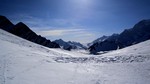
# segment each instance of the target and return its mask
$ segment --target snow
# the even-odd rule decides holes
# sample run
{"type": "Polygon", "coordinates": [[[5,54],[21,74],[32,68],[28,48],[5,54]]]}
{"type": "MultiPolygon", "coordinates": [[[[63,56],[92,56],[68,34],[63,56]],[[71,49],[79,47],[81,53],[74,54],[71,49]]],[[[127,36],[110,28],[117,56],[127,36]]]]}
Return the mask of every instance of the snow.
{"type": "Polygon", "coordinates": [[[136,56],[143,55],[141,56],[146,55],[150,55],[150,45],[149,47],[150,43],[150,40],[144,42],[142,42],[137,45],[130,46],[122,49],[118,49],[120,50],[109,52],[111,53],[104,54],[104,56],[131,56],[132,55],[136,56]]]}
{"type": "Polygon", "coordinates": [[[92,55],[89,55],[82,53],[74,51],[67,51],[60,49],[52,49],[41,46],[25,40],[23,39],[8,33],[2,30],[0,30],[0,80],[0,84],[149,84],[150,82],[150,48],[150,40],[140,43],[136,45],[132,46],[122,49],[101,55],[96,56],[92,55]]]}

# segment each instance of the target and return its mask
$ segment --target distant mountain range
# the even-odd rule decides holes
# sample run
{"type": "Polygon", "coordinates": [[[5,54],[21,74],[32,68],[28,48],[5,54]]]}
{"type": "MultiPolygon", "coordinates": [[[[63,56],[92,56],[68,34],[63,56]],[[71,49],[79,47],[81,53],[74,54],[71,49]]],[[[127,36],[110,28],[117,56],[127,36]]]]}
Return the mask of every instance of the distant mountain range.
{"type": "Polygon", "coordinates": [[[34,32],[27,26],[23,23],[21,22],[19,22],[19,23],[15,25],[10,22],[5,16],[0,16],[0,28],[4,30],[20,37],[27,40],[41,45],[51,48],[60,48],[60,47],[57,43],[53,42],[52,42],[49,40],[48,40],[45,38],[39,35],[38,35],[34,32]]]}
{"type": "MultiPolygon", "coordinates": [[[[137,23],[133,28],[124,30],[122,33],[118,34],[114,34],[110,36],[103,36],[99,38],[88,44],[89,48],[88,49],[89,50],[91,54],[97,54],[97,52],[103,51],[107,51],[119,49],[124,48],[128,46],[142,42],[147,40],[150,39],[150,21],[149,19],[147,20],[143,20],[137,23]]],[[[35,43],[51,48],[61,48],[66,50],[79,49],[86,49],[88,48],[78,42],[74,42],[70,41],[66,42],[61,39],[53,41],[53,42],[47,39],[46,38],[39,35],[38,35],[34,32],[27,26],[24,23],[20,22],[15,25],[8,20],[5,16],[0,16],[0,28],[6,31],[22,38],[35,43]]]]}
{"type": "Polygon", "coordinates": [[[133,28],[124,30],[122,33],[118,34],[114,34],[110,36],[103,36],[92,42],[87,45],[90,45],[89,49],[90,53],[94,54],[98,54],[96,53],[102,51],[107,51],[119,49],[139,43],[146,40],[150,39],[150,21],[149,19],[147,20],[143,20],[137,23],[133,28]]]}
{"type": "Polygon", "coordinates": [[[70,51],[72,49],[87,49],[87,47],[86,47],[80,43],[78,42],[68,41],[68,42],[61,40],[63,39],[59,39],[52,42],[57,42],[55,43],[59,44],[62,49],[69,50],[70,51]]]}

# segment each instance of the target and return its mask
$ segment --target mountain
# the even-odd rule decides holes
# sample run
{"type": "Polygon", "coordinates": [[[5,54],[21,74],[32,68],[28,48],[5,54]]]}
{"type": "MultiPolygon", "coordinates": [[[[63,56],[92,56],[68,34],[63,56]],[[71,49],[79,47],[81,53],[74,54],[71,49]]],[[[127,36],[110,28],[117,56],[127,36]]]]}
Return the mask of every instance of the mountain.
{"type": "Polygon", "coordinates": [[[4,16],[0,16],[0,28],[6,31],[10,31],[14,26],[14,24],[13,24],[4,16]]]}
{"type": "Polygon", "coordinates": [[[134,28],[124,30],[122,33],[118,34],[114,34],[108,37],[108,38],[103,41],[98,42],[93,44],[93,45],[89,47],[89,51],[94,54],[95,54],[100,51],[107,51],[119,49],[139,43],[144,41],[150,39],[150,20],[143,20],[139,22],[133,27],[134,28]]]}
{"type": "Polygon", "coordinates": [[[70,51],[72,49],[88,49],[80,43],[78,42],[74,42],[70,41],[66,42],[61,39],[57,39],[59,40],[52,41],[55,42],[61,46],[61,48],[66,49],[64,50],[69,50],[70,51]]]}
{"type": "Polygon", "coordinates": [[[23,23],[21,22],[19,22],[19,23],[15,25],[10,22],[6,17],[2,16],[0,16],[0,28],[4,30],[20,37],[35,43],[45,46],[51,48],[60,48],[60,47],[57,43],[53,42],[52,42],[49,40],[48,40],[45,38],[39,35],[38,35],[34,32],[27,26],[23,23]]]}
{"type": "Polygon", "coordinates": [[[59,39],[52,42],[55,42],[60,45],[60,47],[66,50],[71,50],[71,45],[70,45],[66,42],[61,39],[59,39]]]}
{"type": "Polygon", "coordinates": [[[72,41],[68,41],[68,43],[72,46],[74,46],[73,49],[87,49],[87,47],[82,44],[78,42],[72,41]]]}
{"type": "Polygon", "coordinates": [[[93,56],[95,55],[87,55],[79,54],[78,52],[74,53],[74,51],[67,51],[57,48],[54,49],[45,47],[41,45],[36,44],[32,42],[21,38],[17,36],[7,32],[0,29],[0,48],[1,46],[0,53],[0,84],[55,84],[149,84],[150,82],[150,49],[150,40],[139,43],[132,46],[121,49],[114,51],[101,55],[93,56]]]}
{"type": "Polygon", "coordinates": [[[109,39],[109,36],[105,36],[105,35],[95,40],[90,43],[87,44],[87,46],[91,46],[96,43],[99,43],[106,40],[108,37],[109,39]]]}

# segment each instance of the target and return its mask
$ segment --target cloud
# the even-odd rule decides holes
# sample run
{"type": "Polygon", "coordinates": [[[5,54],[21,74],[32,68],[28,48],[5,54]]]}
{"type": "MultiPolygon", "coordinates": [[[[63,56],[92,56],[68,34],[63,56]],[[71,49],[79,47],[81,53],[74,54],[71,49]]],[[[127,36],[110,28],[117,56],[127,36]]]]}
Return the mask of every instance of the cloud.
{"type": "Polygon", "coordinates": [[[56,29],[54,30],[49,30],[37,31],[38,34],[45,36],[60,36],[72,34],[77,34],[79,32],[84,31],[84,29],[56,29]]]}
{"type": "Polygon", "coordinates": [[[37,27],[38,28],[47,26],[56,27],[66,27],[75,26],[79,26],[81,25],[77,24],[77,22],[72,19],[60,18],[51,18],[44,16],[40,17],[36,17],[31,15],[25,14],[14,14],[16,15],[11,15],[10,17],[15,24],[19,22],[20,21],[21,21],[27,24],[28,26],[33,27],[37,27]]]}
{"type": "Polygon", "coordinates": [[[36,33],[43,36],[48,38],[52,40],[60,39],[60,38],[66,41],[75,41],[83,43],[86,43],[90,42],[96,38],[92,38],[95,37],[95,34],[91,32],[87,31],[89,30],[83,29],[59,29],[57,28],[53,30],[42,30],[36,31],[36,33]]]}

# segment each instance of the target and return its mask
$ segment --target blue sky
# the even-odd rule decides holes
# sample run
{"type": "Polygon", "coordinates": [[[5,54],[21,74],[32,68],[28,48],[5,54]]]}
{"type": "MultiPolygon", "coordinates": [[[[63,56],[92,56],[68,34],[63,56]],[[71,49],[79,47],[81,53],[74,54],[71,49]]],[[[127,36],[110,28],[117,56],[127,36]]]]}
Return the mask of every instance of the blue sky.
{"type": "Polygon", "coordinates": [[[40,34],[51,40],[59,39],[60,38],[66,41],[70,40],[73,41],[78,41],[82,43],[85,43],[90,42],[97,38],[102,36],[103,35],[110,35],[114,33],[119,33],[124,30],[124,29],[133,27],[135,23],[136,23],[141,20],[146,19],[150,19],[150,0],[0,0],[0,15],[2,15],[6,16],[15,24],[21,21],[25,23],[26,24],[38,34],[40,34]]]}

